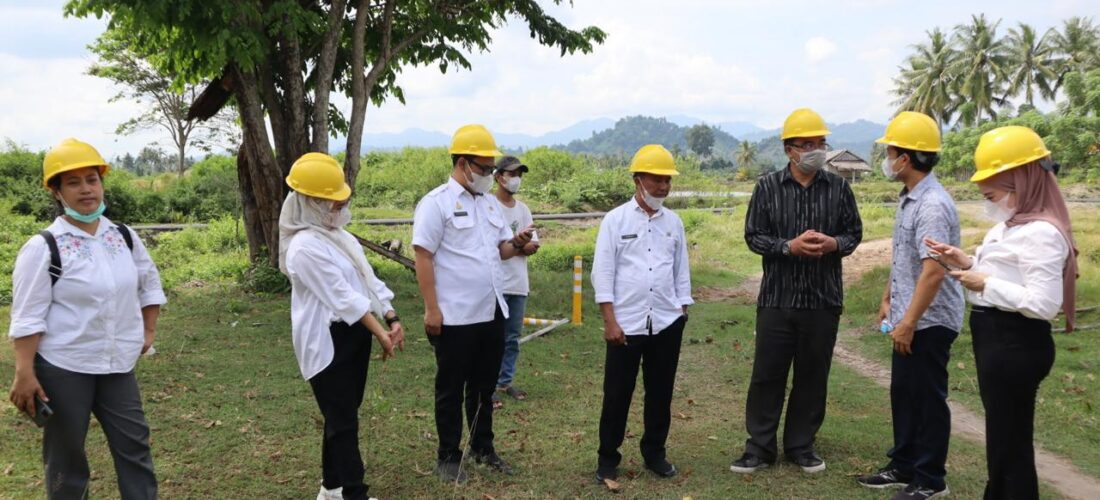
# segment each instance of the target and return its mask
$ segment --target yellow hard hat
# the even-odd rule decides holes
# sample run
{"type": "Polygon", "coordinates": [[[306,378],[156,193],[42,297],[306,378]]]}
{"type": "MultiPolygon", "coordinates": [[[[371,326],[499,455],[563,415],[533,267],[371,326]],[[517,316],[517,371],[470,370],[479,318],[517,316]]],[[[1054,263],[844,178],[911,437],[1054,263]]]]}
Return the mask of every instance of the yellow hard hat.
{"type": "Polygon", "coordinates": [[[347,200],[351,193],[351,189],[346,182],[343,170],[337,160],[327,154],[315,152],[303,154],[292,166],[286,181],[289,187],[299,193],[313,197],[337,201],[347,200]]]}
{"type": "Polygon", "coordinates": [[[460,127],[454,134],[448,153],[454,155],[469,155],[483,157],[499,157],[504,155],[498,149],[492,134],[483,125],[472,124],[460,127]]]}
{"type": "Polygon", "coordinates": [[[1030,128],[1022,126],[1006,126],[991,130],[982,135],[975,151],[976,173],[969,179],[973,182],[979,182],[1005,171],[1050,156],[1051,152],[1047,149],[1041,137],[1030,128]]]}
{"type": "Polygon", "coordinates": [[[110,169],[107,163],[95,148],[88,144],[73,138],[66,138],[46,153],[43,163],[43,186],[48,188],[49,180],[60,173],[98,165],[101,176],[105,175],[110,169]]]}
{"type": "Polygon", "coordinates": [[[816,137],[824,136],[830,134],[824,120],[819,114],[808,108],[800,108],[792,112],[785,121],[782,129],[781,140],[785,140],[791,138],[816,137]]]}
{"type": "Polygon", "coordinates": [[[887,125],[884,136],[878,139],[876,143],[912,150],[927,152],[938,152],[942,151],[940,130],[935,121],[930,117],[921,113],[909,111],[902,111],[887,125]]]}
{"type": "Polygon", "coordinates": [[[630,165],[629,171],[633,173],[643,172],[658,175],[675,176],[679,174],[675,166],[673,156],[667,149],[660,145],[654,144],[650,144],[644,146],[638,150],[634,156],[630,165]]]}

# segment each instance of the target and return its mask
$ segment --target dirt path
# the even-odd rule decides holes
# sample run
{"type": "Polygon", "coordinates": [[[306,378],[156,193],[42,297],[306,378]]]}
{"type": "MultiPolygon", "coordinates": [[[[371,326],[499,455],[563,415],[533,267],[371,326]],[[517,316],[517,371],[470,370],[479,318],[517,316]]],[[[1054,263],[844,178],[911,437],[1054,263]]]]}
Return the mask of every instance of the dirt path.
{"type": "MultiPolygon", "coordinates": [[[[1084,473],[1068,460],[1036,446],[1036,465],[1039,478],[1052,486],[1067,498],[1084,500],[1095,498],[1100,488],[1100,480],[1084,473]]],[[[844,281],[846,286],[853,284],[866,273],[877,267],[889,265],[891,257],[891,242],[888,238],[864,242],[844,263],[844,281]]],[[[856,334],[847,330],[839,334],[840,341],[834,348],[834,359],[873,381],[880,386],[888,388],[890,384],[890,370],[877,362],[866,358],[845,345],[856,334]]],[[[984,418],[957,402],[949,401],[952,415],[952,434],[985,445],[985,427],[984,418]]],[[[702,289],[699,294],[703,301],[734,300],[752,302],[759,288],[761,276],[757,274],[734,289],[702,289]]],[[[974,229],[964,231],[964,238],[981,231],[974,229]]]]}

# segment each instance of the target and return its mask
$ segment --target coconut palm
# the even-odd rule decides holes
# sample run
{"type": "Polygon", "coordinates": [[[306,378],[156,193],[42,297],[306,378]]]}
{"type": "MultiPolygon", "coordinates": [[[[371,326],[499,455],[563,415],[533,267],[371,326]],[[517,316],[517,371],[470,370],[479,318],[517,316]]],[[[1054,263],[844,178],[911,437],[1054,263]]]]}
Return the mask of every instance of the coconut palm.
{"type": "Polygon", "coordinates": [[[1052,47],[1051,40],[1057,33],[1053,30],[1049,30],[1040,37],[1031,26],[1019,22],[1018,27],[1010,29],[1006,41],[1008,53],[1009,69],[1007,77],[1005,99],[1023,94],[1025,103],[1033,109],[1036,90],[1041,98],[1053,100],[1055,95],[1055,86],[1059,80],[1058,60],[1052,47]]]}
{"type": "Polygon", "coordinates": [[[982,14],[972,16],[971,24],[956,25],[953,41],[959,53],[949,71],[958,77],[958,96],[965,101],[959,108],[959,120],[966,125],[976,125],[982,121],[983,115],[994,119],[998,116],[994,105],[1003,104],[1003,88],[1010,66],[1009,56],[1004,40],[997,38],[997,30],[1001,21],[991,22],[982,14]]]}
{"type": "Polygon", "coordinates": [[[1055,91],[1063,83],[1066,73],[1073,71],[1084,72],[1100,66],[1100,28],[1093,24],[1092,19],[1087,17],[1073,17],[1063,22],[1062,31],[1055,31],[1051,37],[1051,45],[1055,52],[1061,56],[1059,63],[1059,78],[1055,87],[1055,91]]]}
{"type": "Polygon", "coordinates": [[[929,41],[913,46],[915,53],[908,58],[898,77],[894,79],[895,85],[894,94],[899,98],[893,103],[899,106],[899,111],[916,111],[929,115],[942,124],[950,122],[957,108],[955,77],[949,72],[958,54],[951,45],[946,34],[940,28],[926,32],[929,41]]]}
{"type": "Polygon", "coordinates": [[[758,150],[756,146],[748,141],[741,141],[737,150],[735,159],[739,168],[746,168],[756,164],[758,154],[758,150]]]}

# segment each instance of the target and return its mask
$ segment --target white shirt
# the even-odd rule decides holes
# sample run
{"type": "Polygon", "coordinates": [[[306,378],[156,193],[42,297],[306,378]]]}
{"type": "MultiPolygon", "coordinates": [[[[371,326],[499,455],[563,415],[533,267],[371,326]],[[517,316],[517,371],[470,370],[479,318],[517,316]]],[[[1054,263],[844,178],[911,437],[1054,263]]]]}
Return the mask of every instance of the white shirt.
{"type": "Polygon", "coordinates": [[[603,219],[598,233],[591,277],[597,303],[612,303],[616,319],[626,335],[655,334],[666,328],[683,315],[682,307],[694,303],[692,298],[685,231],[681,219],[671,210],[662,208],[651,217],[639,206],[635,197],[631,200],[607,213],[603,219]]]}
{"type": "MultiPolygon", "coordinates": [[[[352,326],[361,320],[371,308],[365,284],[353,262],[335,246],[309,230],[296,233],[289,244],[286,261],[287,269],[292,286],[291,301],[292,338],[301,373],[308,380],[328,366],[334,357],[334,349],[329,329],[332,322],[342,321],[352,326]]],[[[394,295],[382,281],[376,279],[374,291],[382,304],[383,314],[393,310],[391,302],[394,295]]]]}
{"type": "Polygon", "coordinates": [[[1009,228],[1003,223],[996,225],[987,233],[982,244],[975,253],[973,270],[989,275],[983,292],[968,291],[968,298],[972,304],[1018,313],[1030,318],[1049,320],[1054,319],[1062,305],[1063,297],[1063,269],[1070,250],[1068,243],[1055,226],[1045,221],[1036,221],[1009,228]]]}
{"type": "Polygon", "coordinates": [[[133,370],[144,343],[144,324],[141,312],[142,307],[167,303],[158,272],[141,239],[131,230],[133,250],[128,249],[120,229],[102,215],[95,235],[90,235],[59,217],[46,229],[55,236],[61,259],[62,276],[51,286],[49,248],[41,236],[33,236],[19,251],[13,273],[13,295],[9,336],[14,339],[41,333],[37,351],[46,361],[65,370],[88,374],[126,373],[133,370]]]}
{"type": "MultiPolygon", "coordinates": [[[[502,262],[504,286],[504,294],[528,296],[529,292],[529,281],[526,255],[517,255],[502,262]]],[[[514,206],[509,207],[501,203],[505,222],[513,233],[519,232],[533,223],[533,218],[530,210],[522,201],[516,200],[514,206]]]]}
{"type": "Polygon", "coordinates": [[[500,202],[492,195],[473,196],[452,177],[448,182],[432,190],[418,204],[414,215],[413,232],[413,245],[424,249],[433,254],[437,301],[443,317],[443,325],[458,326],[493,321],[498,304],[506,318],[509,310],[503,298],[504,280],[498,245],[514,236],[504,221],[500,202]]]}

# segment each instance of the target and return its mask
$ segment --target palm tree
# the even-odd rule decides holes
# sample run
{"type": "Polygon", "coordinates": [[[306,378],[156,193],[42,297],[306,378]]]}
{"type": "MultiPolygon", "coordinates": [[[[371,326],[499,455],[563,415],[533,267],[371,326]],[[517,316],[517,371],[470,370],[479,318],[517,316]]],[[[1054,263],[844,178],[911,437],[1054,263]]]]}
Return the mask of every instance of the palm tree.
{"type": "Polygon", "coordinates": [[[924,113],[934,118],[941,124],[950,122],[958,106],[955,96],[955,77],[949,72],[957,56],[944,32],[937,28],[925,33],[929,36],[927,43],[913,45],[915,53],[906,60],[907,67],[901,68],[901,74],[894,79],[895,85],[894,94],[899,98],[893,103],[899,106],[899,111],[915,111],[924,113]]]}
{"type": "Polygon", "coordinates": [[[1055,86],[1059,78],[1058,69],[1058,62],[1054,55],[1051,40],[1057,32],[1049,30],[1040,38],[1032,27],[1020,22],[1018,28],[1010,29],[1006,41],[1008,53],[1009,69],[1006,91],[1003,100],[1023,94],[1027,105],[1034,108],[1035,91],[1037,90],[1040,97],[1051,100],[1055,97],[1055,86]]]}
{"type": "Polygon", "coordinates": [[[741,142],[738,148],[735,159],[738,166],[738,168],[748,168],[756,163],[758,154],[758,150],[755,145],[746,140],[741,142]]]}
{"type": "Polygon", "coordinates": [[[1064,21],[1062,30],[1053,32],[1051,39],[1051,44],[1054,51],[1061,56],[1058,67],[1059,77],[1055,85],[1055,91],[1061,86],[1067,73],[1072,71],[1085,72],[1100,65],[1100,28],[1093,24],[1092,19],[1087,17],[1073,17],[1064,21]]]}
{"type": "Polygon", "coordinates": [[[956,25],[953,41],[959,53],[958,57],[951,66],[950,72],[958,76],[959,80],[958,94],[965,102],[959,109],[961,122],[967,125],[976,125],[982,121],[983,113],[995,119],[997,115],[994,105],[1004,103],[1003,99],[996,96],[1003,95],[1003,88],[1010,65],[1005,42],[997,38],[996,32],[1001,20],[992,23],[982,14],[972,16],[971,24],[956,25]]]}

